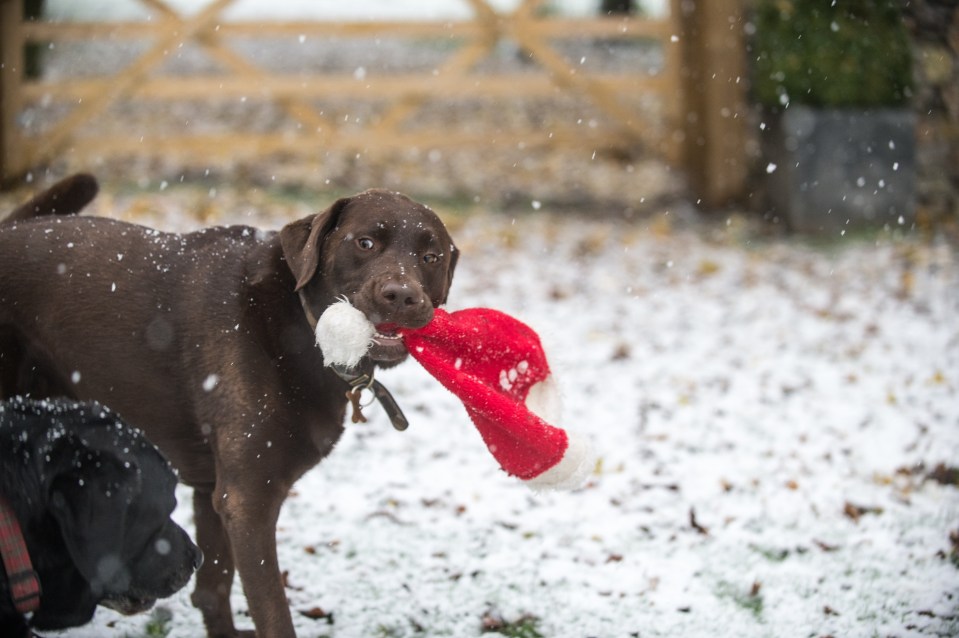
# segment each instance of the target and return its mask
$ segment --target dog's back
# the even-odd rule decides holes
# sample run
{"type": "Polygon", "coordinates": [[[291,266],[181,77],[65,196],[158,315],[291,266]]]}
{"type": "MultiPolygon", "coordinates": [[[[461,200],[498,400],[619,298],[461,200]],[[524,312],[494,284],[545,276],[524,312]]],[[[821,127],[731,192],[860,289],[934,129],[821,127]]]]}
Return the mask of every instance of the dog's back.
{"type": "Polygon", "coordinates": [[[91,174],[79,173],[61,180],[17,208],[1,222],[10,223],[38,217],[53,215],[68,215],[78,213],[92,201],[100,190],[95,178],[91,174]]]}

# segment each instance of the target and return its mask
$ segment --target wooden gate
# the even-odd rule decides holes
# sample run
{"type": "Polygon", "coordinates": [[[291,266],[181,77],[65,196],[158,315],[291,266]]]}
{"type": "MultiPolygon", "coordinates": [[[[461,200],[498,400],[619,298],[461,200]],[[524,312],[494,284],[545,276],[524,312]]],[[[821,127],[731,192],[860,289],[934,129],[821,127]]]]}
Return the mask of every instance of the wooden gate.
{"type": "Polygon", "coordinates": [[[214,0],[194,15],[180,15],[163,0],[139,0],[153,15],[149,22],[60,23],[23,21],[21,0],[0,0],[0,177],[11,178],[65,154],[81,159],[124,154],[202,157],[298,153],[317,148],[372,154],[412,148],[424,150],[473,146],[537,148],[563,145],[634,152],[642,148],[690,171],[690,181],[707,204],[717,204],[738,194],[745,177],[742,126],[744,109],[738,0],[691,3],[673,0],[670,13],[664,18],[606,17],[571,19],[548,15],[543,0],[522,0],[510,14],[499,13],[485,0],[467,0],[473,18],[459,21],[246,22],[228,21],[222,15],[236,0],[214,0]],[[265,38],[294,40],[399,37],[416,46],[444,47],[448,55],[433,68],[398,72],[358,69],[353,72],[275,73],[236,50],[235,41],[265,38]],[[110,109],[135,100],[165,103],[180,101],[270,102],[288,122],[271,130],[244,131],[238,126],[214,133],[195,130],[155,133],[147,127],[130,132],[109,129],[110,109]],[[586,123],[578,121],[478,130],[456,123],[411,126],[426,105],[462,99],[493,100],[585,100],[598,115],[586,123]],[[33,81],[23,75],[25,44],[79,41],[135,41],[146,45],[132,61],[109,75],[33,81]],[[577,41],[647,43],[660,59],[652,70],[630,66],[595,70],[572,57],[562,44],[577,41]],[[162,64],[188,43],[215,64],[215,72],[164,74],[162,64]],[[346,123],[319,104],[328,97],[376,105],[362,123],[346,123]],[[505,43],[509,43],[528,68],[522,73],[477,70],[505,43]],[[35,131],[23,123],[25,112],[58,104],[63,114],[35,131]]]}

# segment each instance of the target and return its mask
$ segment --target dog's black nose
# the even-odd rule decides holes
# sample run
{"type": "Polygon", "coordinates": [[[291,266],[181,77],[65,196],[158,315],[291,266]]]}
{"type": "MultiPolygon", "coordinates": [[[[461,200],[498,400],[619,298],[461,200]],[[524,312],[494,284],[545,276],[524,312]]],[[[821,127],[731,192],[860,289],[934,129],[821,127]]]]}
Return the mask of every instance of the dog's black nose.
{"type": "Polygon", "coordinates": [[[204,561],[204,557],[202,552],[199,548],[195,548],[193,560],[194,571],[199,570],[202,565],[204,561]]]}

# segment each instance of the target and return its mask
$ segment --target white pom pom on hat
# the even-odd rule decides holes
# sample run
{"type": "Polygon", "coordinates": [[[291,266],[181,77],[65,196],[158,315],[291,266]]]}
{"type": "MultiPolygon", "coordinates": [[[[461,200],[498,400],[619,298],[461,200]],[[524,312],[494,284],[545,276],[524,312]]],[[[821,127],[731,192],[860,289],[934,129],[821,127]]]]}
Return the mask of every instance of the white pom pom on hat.
{"type": "Polygon", "coordinates": [[[322,351],[325,365],[330,366],[336,365],[351,368],[356,366],[370,349],[375,332],[375,328],[362,311],[351,305],[345,298],[327,307],[317,322],[315,334],[317,343],[322,351]]]}

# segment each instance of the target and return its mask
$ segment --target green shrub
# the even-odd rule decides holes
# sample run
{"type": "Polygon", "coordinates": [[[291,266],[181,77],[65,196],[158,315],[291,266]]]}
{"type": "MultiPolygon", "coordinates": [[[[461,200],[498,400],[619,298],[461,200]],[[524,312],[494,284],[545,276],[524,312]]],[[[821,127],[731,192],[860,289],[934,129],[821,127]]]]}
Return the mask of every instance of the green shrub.
{"type": "Polygon", "coordinates": [[[912,60],[909,37],[897,0],[758,0],[755,4],[755,31],[753,39],[754,91],[757,101],[767,106],[783,106],[789,102],[828,107],[870,107],[903,105],[909,97],[912,85],[912,60]]]}
{"type": "Polygon", "coordinates": [[[540,618],[530,615],[524,615],[513,622],[508,622],[503,619],[497,614],[488,613],[484,617],[482,633],[486,634],[493,633],[500,634],[508,638],[545,638],[539,631],[540,618]]]}

